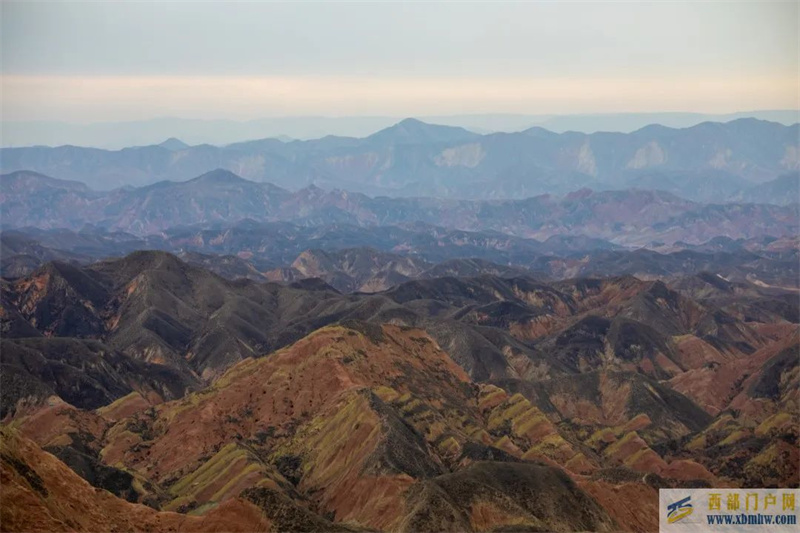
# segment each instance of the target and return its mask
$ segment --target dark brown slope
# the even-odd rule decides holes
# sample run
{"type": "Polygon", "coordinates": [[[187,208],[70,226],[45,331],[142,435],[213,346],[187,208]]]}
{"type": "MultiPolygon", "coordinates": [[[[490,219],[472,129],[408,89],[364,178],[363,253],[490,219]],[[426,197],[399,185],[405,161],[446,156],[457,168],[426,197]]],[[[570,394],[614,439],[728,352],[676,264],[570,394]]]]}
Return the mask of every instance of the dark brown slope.
{"type": "MultiPolygon", "coordinates": [[[[110,347],[142,360],[169,366],[191,379],[196,375],[206,379],[245,357],[269,351],[274,345],[268,332],[280,322],[277,308],[297,306],[302,313],[305,292],[276,286],[227,281],[205,270],[187,265],[171,255],[158,252],[137,252],[123,259],[101,262],[88,267],[78,268],[60,263],[49,264],[28,277],[4,285],[4,308],[8,309],[7,327],[26,335],[15,316],[20,316],[42,333],[49,335],[102,339],[110,347]],[[297,301],[291,305],[292,293],[297,293],[297,301]]],[[[324,293],[313,293],[313,300],[325,299],[324,293]]]]}
{"type": "Polygon", "coordinates": [[[471,278],[440,278],[406,282],[377,295],[341,295],[323,283],[286,286],[242,280],[231,282],[162,252],[138,252],[123,258],[80,267],[58,263],[48,264],[33,275],[3,284],[4,326],[8,338],[40,334],[94,338],[131,357],[172,367],[191,380],[212,380],[237,361],[285,346],[323,325],[347,319],[384,323],[393,322],[425,328],[474,378],[479,380],[513,378],[536,379],[607,367],[636,371],[663,379],[695,367],[699,361],[689,353],[697,343],[726,357],[741,357],[765,345],[772,338],[755,324],[791,319],[791,311],[772,304],[787,301],[776,295],[751,295],[733,303],[704,298],[700,303],[657,282],[644,282],[631,277],[577,280],[549,284],[522,277],[508,278],[487,275],[471,278]]]}
{"type": "Polygon", "coordinates": [[[0,235],[0,273],[3,277],[12,278],[23,276],[28,274],[46,262],[58,260],[65,262],[87,262],[90,257],[80,254],[63,251],[45,246],[33,238],[22,233],[3,231],[0,235]]]}
{"type": "Polygon", "coordinates": [[[187,377],[166,366],[148,363],[134,359],[97,341],[71,338],[37,338],[3,339],[0,343],[1,358],[0,363],[1,403],[0,419],[12,414],[18,409],[33,406],[52,396],[57,396],[77,407],[89,410],[110,404],[115,400],[135,391],[144,396],[162,401],[182,397],[185,393],[198,387],[199,381],[187,377]]]}
{"type": "Polygon", "coordinates": [[[212,379],[240,359],[282,347],[325,324],[349,318],[379,322],[398,321],[411,325],[423,325],[438,334],[441,343],[450,343],[465,332],[472,339],[458,349],[459,360],[479,358],[483,376],[529,375],[523,360],[510,364],[502,351],[507,347],[524,359],[536,356],[535,352],[495,326],[504,309],[491,307],[508,300],[519,303],[523,320],[538,314],[569,313],[569,306],[555,290],[525,279],[507,280],[489,277],[466,281],[448,278],[405,285],[384,295],[343,296],[325,287],[311,290],[308,284],[296,287],[226,280],[160,252],[136,252],[123,259],[107,261],[81,268],[59,263],[49,264],[30,276],[4,284],[3,296],[7,318],[3,321],[11,337],[32,335],[31,326],[43,334],[98,339],[132,357],[174,368],[190,379],[212,379]],[[477,342],[487,347],[485,356],[470,348],[477,342]],[[490,305],[484,310],[475,303],[490,305]],[[475,326],[492,326],[478,331],[475,326]]]}

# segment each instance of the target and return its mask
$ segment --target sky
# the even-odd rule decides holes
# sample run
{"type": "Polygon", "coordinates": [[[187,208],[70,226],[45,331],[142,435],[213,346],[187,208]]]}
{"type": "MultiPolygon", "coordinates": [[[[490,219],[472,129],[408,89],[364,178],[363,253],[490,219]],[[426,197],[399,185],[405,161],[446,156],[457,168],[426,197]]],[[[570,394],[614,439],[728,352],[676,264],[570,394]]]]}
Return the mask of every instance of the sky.
{"type": "Polygon", "coordinates": [[[405,116],[486,113],[554,114],[674,111],[725,113],[755,109],[798,109],[798,2],[400,2],[105,2],[12,2],[2,1],[2,113],[4,121],[54,120],[80,122],[135,120],[165,116],[237,120],[276,116],[405,116]]]}

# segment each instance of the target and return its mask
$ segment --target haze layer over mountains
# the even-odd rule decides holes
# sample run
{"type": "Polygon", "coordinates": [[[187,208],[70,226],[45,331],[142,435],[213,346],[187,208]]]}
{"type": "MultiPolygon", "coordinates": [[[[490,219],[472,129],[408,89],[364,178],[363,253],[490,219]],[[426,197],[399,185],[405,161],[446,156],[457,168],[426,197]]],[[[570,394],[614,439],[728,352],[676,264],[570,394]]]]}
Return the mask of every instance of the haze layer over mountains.
{"type": "MultiPolygon", "coordinates": [[[[191,145],[203,144],[222,145],[268,137],[283,140],[309,140],[329,135],[355,137],[364,137],[399,122],[401,118],[376,116],[372,117],[277,117],[243,121],[175,118],[157,118],[146,120],[122,122],[101,122],[86,124],[45,121],[3,121],[2,147],[16,147],[40,145],[55,146],[69,144],[109,149],[157,144],[163,141],[165,131],[191,145]]],[[[629,133],[651,124],[659,124],[674,128],[686,128],[705,122],[727,122],[741,118],[754,118],[790,125],[798,122],[798,111],[777,110],[722,114],[678,113],[619,113],[615,114],[563,115],[484,114],[417,117],[422,121],[431,124],[461,127],[477,133],[517,132],[534,127],[541,127],[560,134],[569,131],[592,133],[603,131],[629,133]]]]}

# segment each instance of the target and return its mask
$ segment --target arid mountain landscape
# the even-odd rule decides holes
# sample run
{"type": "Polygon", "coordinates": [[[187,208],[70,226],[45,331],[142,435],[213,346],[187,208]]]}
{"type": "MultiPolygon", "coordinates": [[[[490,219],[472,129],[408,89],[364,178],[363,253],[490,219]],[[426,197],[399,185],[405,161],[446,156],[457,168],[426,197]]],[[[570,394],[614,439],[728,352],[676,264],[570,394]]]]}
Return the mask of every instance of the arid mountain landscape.
{"type": "MultiPolygon", "coordinates": [[[[104,191],[28,169],[1,175],[0,291],[2,366],[2,528],[7,531],[97,530],[258,531],[655,531],[659,488],[799,486],[800,253],[798,205],[786,191],[797,189],[797,173],[774,178],[748,165],[747,176],[728,180],[759,180],[718,203],[690,200],[659,188],[580,189],[519,199],[474,200],[433,197],[388,197],[312,186],[291,190],[217,169],[191,179],[104,191]]],[[[391,153],[411,145],[475,140],[472,133],[405,122],[368,140],[391,153]]],[[[83,150],[73,150],[66,167],[82,168],[83,150]]]]}
{"type": "Polygon", "coordinates": [[[0,3],[0,533],[578,533],[791,532],[800,518],[800,209],[800,2],[493,1],[101,2],[64,1],[0,3]]]}
{"type": "Polygon", "coordinates": [[[796,292],[728,281],[710,272],[680,277],[668,284],[628,276],[543,282],[515,271],[493,272],[481,262],[459,277],[422,277],[373,294],[343,294],[320,280],[296,281],[289,285],[242,279],[228,280],[165,252],[139,252],[81,267],[55,260],[2,285],[3,387],[3,524],[11,530],[117,527],[135,529],[171,524],[203,530],[222,520],[234,529],[458,531],[520,527],[549,530],[653,531],[658,487],[734,485],[797,486],[797,394],[798,304],[796,292]],[[79,521],[62,506],[77,496],[59,493],[66,482],[84,488],[79,521]],[[617,500],[625,494],[637,494],[637,512],[617,500]]]}

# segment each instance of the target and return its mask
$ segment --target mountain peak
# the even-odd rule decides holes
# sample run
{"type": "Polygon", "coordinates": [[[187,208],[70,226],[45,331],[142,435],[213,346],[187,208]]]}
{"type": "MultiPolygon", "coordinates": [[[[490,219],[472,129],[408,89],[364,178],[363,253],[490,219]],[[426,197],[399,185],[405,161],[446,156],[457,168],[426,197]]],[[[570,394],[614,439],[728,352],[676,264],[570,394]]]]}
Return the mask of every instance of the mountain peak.
{"type": "Polygon", "coordinates": [[[409,117],[402,120],[396,124],[396,126],[409,127],[425,127],[430,125],[422,121],[413,117],[409,117]]]}
{"type": "Polygon", "coordinates": [[[173,151],[177,151],[184,150],[190,146],[179,139],[174,137],[170,137],[158,145],[159,146],[168,150],[173,151]]]}
{"type": "Polygon", "coordinates": [[[480,136],[460,127],[438,125],[426,123],[414,118],[407,118],[394,125],[379,131],[368,137],[368,141],[392,144],[419,144],[433,142],[454,142],[472,139],[480,136]]]}
{"type": "Polygon", "coordinates": [[[520,132],[528,136],[542,138],[547,138],[558,137],[558,134],[546,129],[539,126],[533,126],[520,132]]]}
{"type": "Polygon", "coordinates": [[[226,169],[218,168],[217,169],[210,171],[188,181],[187,183],[222,184],[227,183],[232,184],[251,183],[251,182],[226,169]]]}

